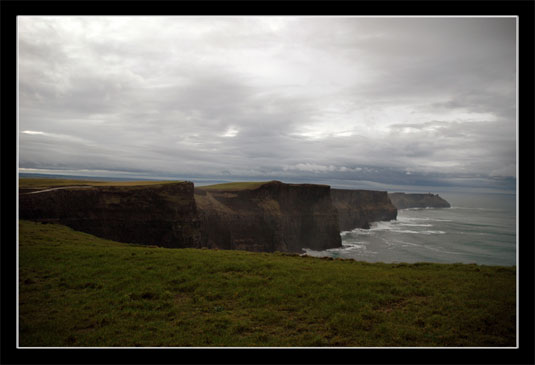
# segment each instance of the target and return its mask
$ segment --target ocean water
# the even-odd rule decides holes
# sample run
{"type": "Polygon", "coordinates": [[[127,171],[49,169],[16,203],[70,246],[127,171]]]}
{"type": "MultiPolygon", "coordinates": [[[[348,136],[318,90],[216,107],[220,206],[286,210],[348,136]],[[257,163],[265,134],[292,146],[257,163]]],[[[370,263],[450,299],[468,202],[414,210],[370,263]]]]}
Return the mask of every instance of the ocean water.
{"type": "Polygon", "coordinates": [[[511,194],[482,194],[440,193],[440,196],[450,202],[452,208],[442,208],[408,209],[398,210],[398,216],[396,220],[372,223],[370,230],[358,229],[341,233],[343,247],[324,251],[305,250],[307,255],[349,258],[360,261],[392,263],[396,262],[473,263],[485,265],[502,265],[507,266],[516,265],[516,196],[511,194]]]}

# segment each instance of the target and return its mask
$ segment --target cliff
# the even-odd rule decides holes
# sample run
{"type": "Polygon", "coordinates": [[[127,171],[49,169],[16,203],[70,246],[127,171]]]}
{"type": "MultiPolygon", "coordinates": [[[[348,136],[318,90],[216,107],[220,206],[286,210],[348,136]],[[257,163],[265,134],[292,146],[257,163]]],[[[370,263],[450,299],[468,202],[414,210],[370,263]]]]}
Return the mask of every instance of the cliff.
{"type": "Polygon", "coordinates": [[[175,183],[125,186],[82,186],[56,187],[40,192],[25,190],[19,194],[19,217],[23,219],[64,224],[76,230],[96,235],[100,237],[127,243],[152,244],[167,247],[200,247],[200,238],[199,223],[193,193],[193,182],[179,182],[175,183]]]}
{"type": "Polygon", "coordinates": [[[299,184],[287,184],[275,181],[264,183],[248,183],[226,184],[195,188],[195,198],[201,222],[202,245],[212,248],[233,249],[260,251],[302,252],[302,248],[322,250],[341,246],[338,223],[337,212],[332,203],[330,193],[330,187],[325,185],[299,184]]]}
{"type": "Polygon", "coordinates": [[[428,207],[439,208],[446,208],[451,207],[449,203],[437,194],[409,194],[397,192],[398,193],[389,193],[389,197],[392,202],[398,209],[415,208],[424,208],[428,207]]]}
{"type": "Polygon", "coordinates": [[[46,181],[25,181],[19,190],[19,218],[37,221],[60,223],[79,231],[122,242],[159,245],[165,247],[201,247],[271,252],[302,252],[303,247],[318,250],[341,247],[340,230],[350,230],[356,228],[369,228],[370,222],[395,219],[398,211],[392,204],[386,192],[365,190],[350,190],[332,189],[326,185],[304,184],[287,184],[277,181],[250,183],[233,183],[194,188],[192,182],[98,182],[86,181],[74,183],[70,181],[46,181]]]}
{"type": "Polygon", "coordinates": [[[386,191],[356,190],[331,189],[331,195],[333,203],[338,212],[339,224],[340,230],[345,231],[357,228],[369,228],[371,222],[380,221],[386,221],[396,219],[397,215],[397,209],[391,202],[386,191]]]}

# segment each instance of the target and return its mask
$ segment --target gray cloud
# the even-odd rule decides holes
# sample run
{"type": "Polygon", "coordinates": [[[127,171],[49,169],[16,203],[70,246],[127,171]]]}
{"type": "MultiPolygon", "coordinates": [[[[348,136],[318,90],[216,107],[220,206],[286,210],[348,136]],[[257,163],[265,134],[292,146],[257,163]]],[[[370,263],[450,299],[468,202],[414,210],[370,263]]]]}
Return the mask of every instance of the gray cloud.
{"type": "Polygon", "coordinates": [[[516,31],[515,18],[408,18],[308,17],[19,17],[19,92],[20,168],[24,169],[97,172],[129,172],[149,176],[308,179],[400,185],[469,186],[476,180],[503,190],[507,180],[516,177],[516,31]]]}

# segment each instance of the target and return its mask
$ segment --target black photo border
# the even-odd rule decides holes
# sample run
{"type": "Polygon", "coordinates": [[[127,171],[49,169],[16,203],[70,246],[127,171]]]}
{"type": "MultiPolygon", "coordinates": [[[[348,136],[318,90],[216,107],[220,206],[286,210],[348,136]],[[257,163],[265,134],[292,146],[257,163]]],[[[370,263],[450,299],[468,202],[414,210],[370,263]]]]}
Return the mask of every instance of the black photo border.
{"type": "Polygon", "coordinates": [[[68,364],[121,363],[125,364],[242,363],[394,363],[417,364],[428,363],[447,364],[462,363],[493,364],[535,364],[534,345],[534,236],[533,160],[534,152],[534,73],[533,45],[535,2],[527,0],[523,1],[277,1],[239,1],[235,2],[211,1],[1,1],[1,96],[1,147],[1,203],[1,336],[0,363],[5,364],[17,363],[68,364]],[[362,15],[401,16],[406,15],[437,16],[460,15],[508,15],[519,16],[519,177],[519,245],[521,254],[519,258],[519,310],[521,317],[518,349],[343,349],[88,349],[32,349],[16,348],[16,207],[16,139],[16,19],[17,15],[319,15],[362,15]]]}

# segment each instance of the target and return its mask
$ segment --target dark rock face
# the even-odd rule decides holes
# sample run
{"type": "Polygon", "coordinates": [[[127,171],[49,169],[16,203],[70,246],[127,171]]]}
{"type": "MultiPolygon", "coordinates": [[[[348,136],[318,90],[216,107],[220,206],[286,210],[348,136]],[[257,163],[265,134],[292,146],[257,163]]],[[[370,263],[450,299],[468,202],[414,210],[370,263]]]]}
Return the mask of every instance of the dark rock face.
{"type": "Polygon", "coordinates": [[[273,181],[248,188],[194,188],[192,182],[130,186],[82,186],[54,188],[36,192],[30,190],[19,193],[19,218],[64,224],[74,229],[121,242],[147,244],[179,248],[189,247],[198,248],[202,247],[271,252],[276,251],[301,253],[303,248],[318,250],[341,247],[340,230],[349,230],[355,228],[369,228],[369,222],[395,219],[398,211],[391,203],[386,192],[363,190],[348,190],[332,189],[326,185],[302,184],[289,184],[273,181]]]}
{"type": "Polygon", "coordinates": [[[428,207],[441,208],[449,208],[451,205],[437,194],[417,194],[395,193],[389,193],[389,196],[392,202],[398,209],[415,208],[424,208],[428,207]]]}
{"type": "Polygon", "coordinates": [[[254,189],[230,190],[216,190],[199,188],[195,188],[195,197],[201,221],[202,245],[210,248],[233,249],[260,251],[302,252],[302,247],[318,250],[341,247],[341,239],[339,233],[337,213],[331,202],[330,186],[306,184],[287,184],[272,180],[254,189]]]}
{"type": "Polygon", "coordinates": [[[338,212],[340,230],[345,231],[357,228],[363,228],[368,229],[371,222],[380,221],[387,221],[396,219],[397,215],[397,209],[391,202],[386,191],[357,190],[331,189],[331,195],[333,203],[338,212]]]}
{"type": "Polygon", "coordinates": [[[193,196],[193,182],[181,182],[171,184],[136,186],[106,186],[52,190],[40,193],[19,194],[19,218],[25,219],[63,224],[77,230],[105,238],[122,242],[145,244],[153,244],[165,247],[200,247],[200,225],[193,196]]]}

